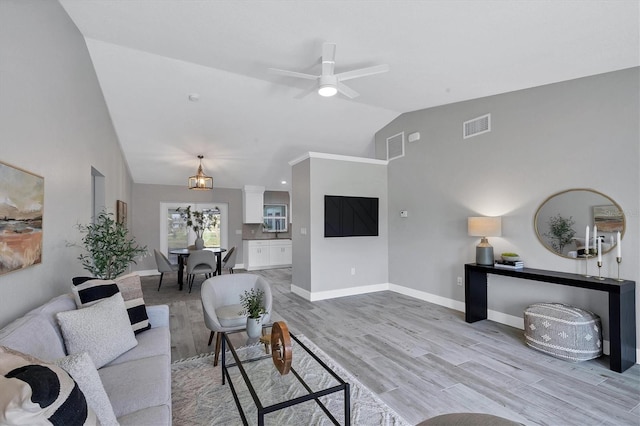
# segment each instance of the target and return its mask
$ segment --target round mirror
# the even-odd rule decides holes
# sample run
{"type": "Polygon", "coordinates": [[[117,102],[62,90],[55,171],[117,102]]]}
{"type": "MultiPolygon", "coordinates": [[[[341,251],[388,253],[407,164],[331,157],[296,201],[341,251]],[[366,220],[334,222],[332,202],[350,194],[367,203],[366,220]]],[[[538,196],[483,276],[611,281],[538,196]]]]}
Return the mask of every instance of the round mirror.
{"type": "Polygon", "coordinates": [[[619,205],[609,197],[597,191],[589,189],[570,189],[555,194],[546,199],[539,207],[534,218],[534,225],[536,234],[541,243],[548,249],[558,255],[569,258],[577,258],[584,253],[586,233],[586,226],[590,227],[590,247],[593,248],[597,238],[593,234],[593,226],[597,226],[597,236],[601,241],[602,253],[606,253],[614,248],[617,242],[617,231],[624,235],[625,227],[625,219],[623,211],[619,205]]]}

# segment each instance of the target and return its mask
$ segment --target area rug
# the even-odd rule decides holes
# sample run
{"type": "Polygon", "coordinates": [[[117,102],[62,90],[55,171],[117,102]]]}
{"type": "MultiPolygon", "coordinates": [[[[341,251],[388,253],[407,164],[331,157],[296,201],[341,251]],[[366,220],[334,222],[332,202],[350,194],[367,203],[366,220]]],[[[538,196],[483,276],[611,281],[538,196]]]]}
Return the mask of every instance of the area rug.
{"type": "MultiPolygon", "coordinates": [[[[172,396],[173,424],[178,426],[187,425],[243,425],[228,384],[222,386],[220,365],[213,367],[213,352],[182,360],[176,361],[172,364],[172,396]]],[[[380,425],[399,426],[410,425],[406,421],[348,372],[333,360],[305,336],[295,336],[345,381],[350,383],[351,417],[351,425],[380,425]]],[[[311,401],[265,415],[265,425],[329,425],[333,424],[315,401],[311,401]]],[[[343,392],[322,396],[322,402],[342,425],[344,421],[344,407],[343,392]]],[[[257,424],[257,412],[248,391],[239,392],[249,424],[257,424]]],[[[244,348],[240,350],[251,350],[244,348]]]]}

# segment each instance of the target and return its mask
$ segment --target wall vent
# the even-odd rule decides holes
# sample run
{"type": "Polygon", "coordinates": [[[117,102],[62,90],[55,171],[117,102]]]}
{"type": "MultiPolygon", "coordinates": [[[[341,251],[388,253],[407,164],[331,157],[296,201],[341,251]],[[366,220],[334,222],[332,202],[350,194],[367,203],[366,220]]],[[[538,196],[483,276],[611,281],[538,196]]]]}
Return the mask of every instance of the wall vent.
{"type": "Polygon", "coordinates": [[[402,132],[387,138],[387,160],[391,160],[405,156],[404,155],[404,132],[402,132]]]}
{"type": "Polygon", "coordinates": [[[464,139],[486,133],[491,131],[491,114],[487,114],[480,117],[467,121],[463,123],[463,137],[464,139]]]}

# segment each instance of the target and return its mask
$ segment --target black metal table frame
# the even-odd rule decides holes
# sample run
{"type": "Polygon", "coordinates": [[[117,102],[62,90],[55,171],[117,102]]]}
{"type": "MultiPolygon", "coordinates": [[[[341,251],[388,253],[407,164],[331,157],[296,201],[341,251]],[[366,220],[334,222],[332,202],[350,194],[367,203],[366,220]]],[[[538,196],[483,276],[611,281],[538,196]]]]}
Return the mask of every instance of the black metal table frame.
{"type": "Polygon", "coordinates": [[[600,280],[594,277],[588,277],[576,274],[527,268],[512,270],[474,264],[465,264],[465,320],[469,323],[487,319],[487,274],[492,274],[545,282],[607,292],[609,301],[610,369],[616,372],[622,373],[636,363],[636,323],[635,300],[635,282],[630,280],[617,281],[610,278],[600,280]]]}
{"type": "Polygon", "coordinates": [[[227,333],[223,333],[222,344],[222,384],[225,385],[227,379],[244,426],[249,424],[228,371],[228,367],[238,367],[241,374],[257,408],[258,414],[258,426],[264,426],[264,415],[273,412],[311,400],[315,400],[328,417],[336,426],[340,424],[319,399],[321,397],[333,393],[344,391],[344,404],[345,426],[350,426],[350,384],[346,382],[341,378],[292,334],[290,334],[291,338],[312,357],[329,373],[341,384],[314,393],[304,380],[295,370],[292,365],[290,371],[302,385],[309,393],[309,394],[265,407],[264,408],[252,384],[243,367],[243,363],[247,363],[259,361],[268,358],[272,358],[271,354],[260,357],[242,361],[239,359],[234,347],[228,339],[227,333]],[[233,364],[226,365],[226,347],[227,343],[235,361],[233,364]]]}

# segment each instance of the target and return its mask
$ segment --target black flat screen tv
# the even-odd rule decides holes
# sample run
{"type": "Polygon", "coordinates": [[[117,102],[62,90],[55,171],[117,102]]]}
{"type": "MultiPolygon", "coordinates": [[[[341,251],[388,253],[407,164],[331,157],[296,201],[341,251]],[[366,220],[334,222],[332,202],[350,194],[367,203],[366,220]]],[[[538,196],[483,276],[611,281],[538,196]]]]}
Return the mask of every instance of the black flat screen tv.
{"type": "Polygon", "coordinates": [[[325,195],[325,237],[345,237],[368,236],[378,236],[378,208],[379,202],[378,198],[366,197],[341,196],[325,195]]]}

